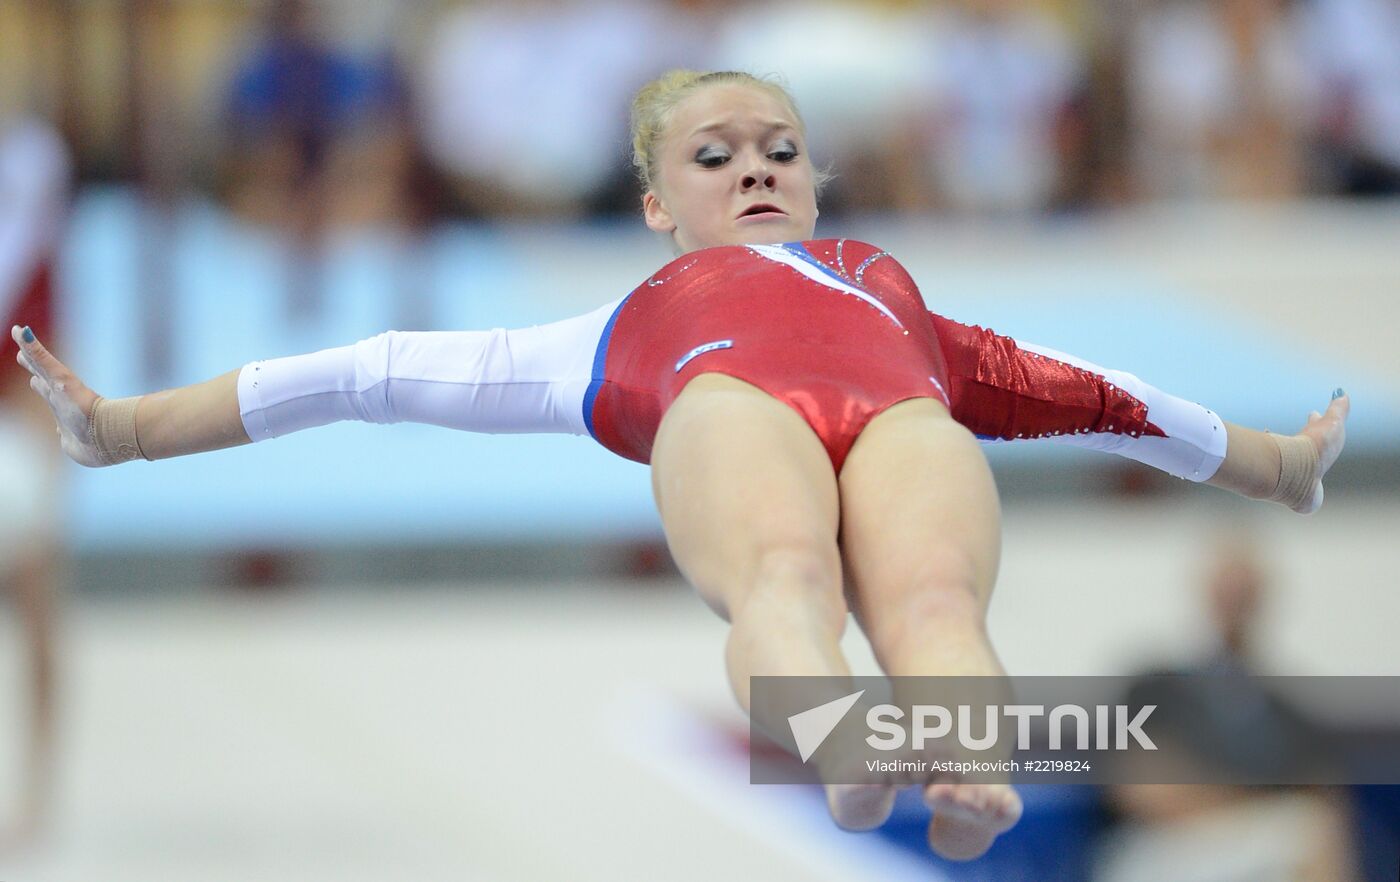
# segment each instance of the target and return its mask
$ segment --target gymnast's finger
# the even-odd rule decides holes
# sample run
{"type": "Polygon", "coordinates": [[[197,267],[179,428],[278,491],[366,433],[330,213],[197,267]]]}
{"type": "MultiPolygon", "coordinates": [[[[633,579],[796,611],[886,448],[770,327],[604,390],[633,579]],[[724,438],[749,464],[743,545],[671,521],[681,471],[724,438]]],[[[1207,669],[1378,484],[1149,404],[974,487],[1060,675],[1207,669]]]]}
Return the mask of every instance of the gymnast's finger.
{"type": "Polygon", "coordinates": [[[28,327],[13,326],[11,336],[20,347],[21,353],[27,361],[21,362],[26,368],[52,385],[54,375],[67,371],[62,363],[47,350],[28,327]]]}
{"type": "Polygon", "coordinates": [[[19,352],[16,357],[18,362],[29,372],[47,381],[50,379],[48,372],[41,365],[37,357],[42,350],[31,330],[26,327],[13,326],[11,330],[11,336],[18,346],[19,352]]]}
{"type": "Polygon", "coordinates": [[[1350,399],[1349,395],[1339,388],[1333,393],[1333,400],[1329,403],[1328,412],[1335,412],[1343,421],[1348,417],[1350,410],[1350,399]]]}
{"type": "Polygon", "coordinates": [[[30,357],[21,349],[16,356],[16,360],[27,372],[36,377],[42,377],[40,370],[30,357]]]}
{"type": "Polygon", "coordinates": [[[30,388],[44,400],[57,417],[58,413],[58,409],[53,399],[53,387],[40,377],[36,375],[30,378],[30,388]]]}
{"type": "Polygon", "coordinates": [[[19,348],[22,354],[29,345],[29,340],[35,339],[32,331],[29,331],[26,338],[26,329],[18,325],[14,325],[11,329],[11,337],[19,348]]]}

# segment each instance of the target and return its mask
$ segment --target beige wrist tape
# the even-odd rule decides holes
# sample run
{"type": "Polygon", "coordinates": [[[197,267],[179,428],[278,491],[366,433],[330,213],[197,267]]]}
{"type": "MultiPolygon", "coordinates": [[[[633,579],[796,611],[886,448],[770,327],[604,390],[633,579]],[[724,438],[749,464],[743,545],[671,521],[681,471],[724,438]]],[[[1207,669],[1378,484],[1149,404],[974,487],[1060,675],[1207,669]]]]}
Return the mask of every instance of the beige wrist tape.
{"type": "Polygon", "coordinates": [[[1319,478],[1320,458],[1316,445],[1308,437],[1294,436],[1282,436],[1270,434],[1280,448],[1281,464],[1278,485],[1269,499],[1283,504],[1294,510],[1305,508],[1312,498],[1319,478]]]}
{"type": "Polygon", "coordinates": [[[96,449],[103,465],[113,465],[141,458],[146,458],[139,445],[136,427],[136,411],[140,396],[111,400],[99,397],[93,408],[89,425],[90,440],[96,449]]]}

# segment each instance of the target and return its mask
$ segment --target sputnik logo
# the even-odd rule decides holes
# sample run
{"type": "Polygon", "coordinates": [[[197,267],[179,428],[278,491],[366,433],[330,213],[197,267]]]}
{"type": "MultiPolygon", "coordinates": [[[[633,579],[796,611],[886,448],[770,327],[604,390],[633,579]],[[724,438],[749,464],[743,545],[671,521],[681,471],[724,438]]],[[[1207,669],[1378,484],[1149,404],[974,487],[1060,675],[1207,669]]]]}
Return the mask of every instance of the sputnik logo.
{"type": "Polygon", "coordinates": [[[805,763],[821,745],[864,693],[865,689],[788,717],[788,721],[802,762],[805,763]]]}

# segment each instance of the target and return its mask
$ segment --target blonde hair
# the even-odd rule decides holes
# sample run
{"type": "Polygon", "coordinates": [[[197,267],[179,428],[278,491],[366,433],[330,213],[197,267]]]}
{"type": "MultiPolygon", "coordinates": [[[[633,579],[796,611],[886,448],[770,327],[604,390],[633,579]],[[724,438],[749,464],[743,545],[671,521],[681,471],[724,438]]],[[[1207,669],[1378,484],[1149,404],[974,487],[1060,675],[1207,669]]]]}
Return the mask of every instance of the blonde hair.
{"type": "MultiPolygon", "coordinates": [[[[684,99],[705,86],[730,84],[745,85],[763,90],[779,101],[792,115],[804,137],[805,127],[795,101],[785,87],[775,80],[737,71],[702,72],[675,68],[641,88],[633,100],[631,118],[633,163],[644,191],[652,189],[655,184],[658,146],[669,124],[672,112],[684,99]]],[[[818,193],[831,176],[827,171],[816,170],[816,185],[818,193]]]]}

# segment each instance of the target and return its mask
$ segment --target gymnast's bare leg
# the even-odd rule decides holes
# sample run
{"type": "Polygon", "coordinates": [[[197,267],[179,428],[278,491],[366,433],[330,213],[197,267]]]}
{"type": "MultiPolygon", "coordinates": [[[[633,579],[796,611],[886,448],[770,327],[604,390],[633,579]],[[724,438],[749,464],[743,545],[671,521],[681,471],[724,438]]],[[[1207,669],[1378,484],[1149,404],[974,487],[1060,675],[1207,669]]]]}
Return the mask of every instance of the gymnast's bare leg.
{"type": "MultiPolygon", "coordinates": [[[[788,406],[748,383],[719,374],[702,374],[691,381],[667,411],[656,436],[651,456],[653,487],[670,550],[681,571],[709,605],[731,624],[726,647],[727,669],[733,691],[746,712],[750,710],[750,676],[850,676],[850,669],[838,645],[849,614],[842,588],[842,567],[837,542],[840,511],[836,478],[826,450],[808,424],[788,406]]],[[[833,808],[843,826],[872,826],[859,818],[845,818],[833,808]]]]}
{"type": "MultiPolygon", "coordinates": [[[[893,407],[865,429],[837,483],[822,443],[794,411],[756,388],[723,375],[702,375],[691,382],[664,417],[652,454],[653,484],[670,548],[682,571],[708,603],[732,625],[725,653],[731,684],[742,706],[749,711],[749,677],[769,675],[850,676],[839,646],[847,615],[837,530],[857,581],[856,602],[881,664],[891,675],[996,675],[1003,672],[985,637],[984,617],[999,555],[999,511],[991,475],[975,440],[936,403],[921,400],[893,407]]],[[[929,832],[931,846],[949,858],[971,858],[986,851],[996,836],[1019,819],[1020,801],[1006,785],[939,784],[927,792],[937,814],[929,832]]],[[[885,821],[893,801],[893,788],[870,785],[828,786],[829,805],[838,824],[865,830],[885,821]]]]}
{"type": "MultiPolygon", "coordinates": [[[[974,435],[953,421],[942,404],[931,399],[915,399],[894,405],[871,421],[858,438],[840,474],[841,545],[853,582],[850,589],[854,610],[884,671],[891,676],[997,676],[1005,674],[988,638],[985,622],[1000,557],[1000,509],[993,477],[974,435]]],[[[926,785],[923,796],[935,813],[927,835],[932,848],[944,857],[966,860],[982,855],[997,836],[1017,823],[1023,809],[1018,795],[1006,784],[974,784],[940,781],[926,785]]]]}

